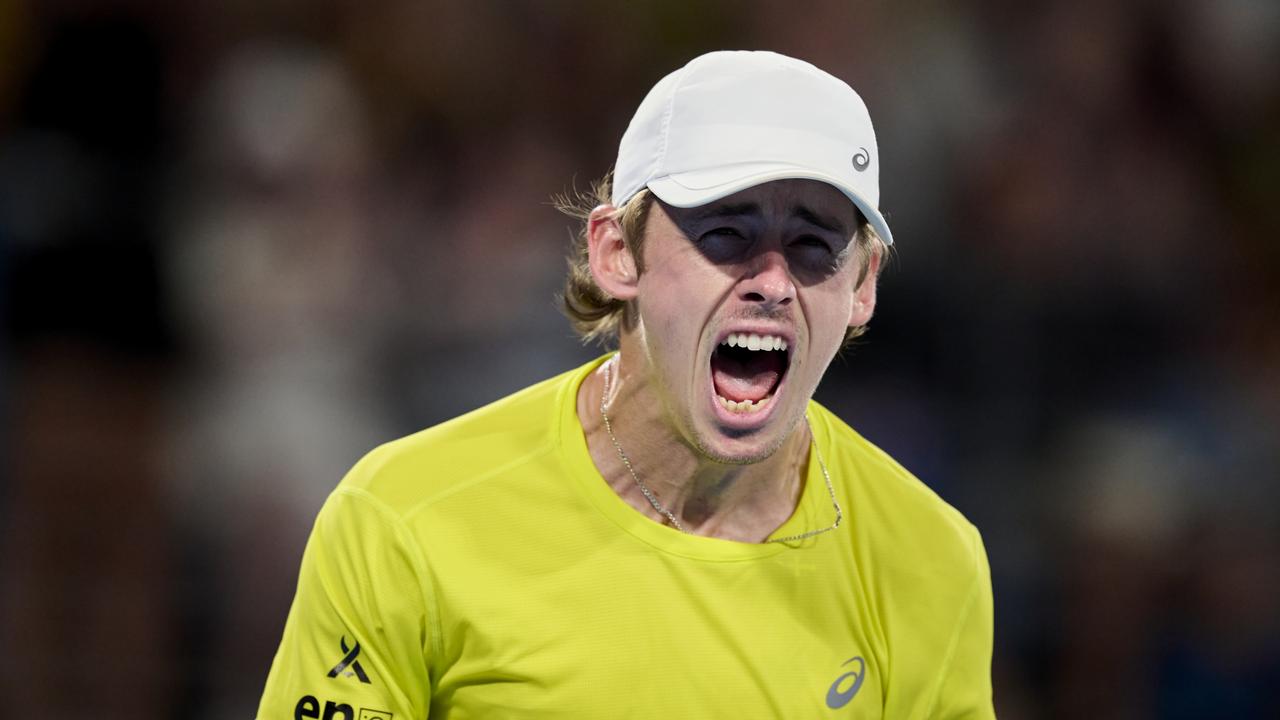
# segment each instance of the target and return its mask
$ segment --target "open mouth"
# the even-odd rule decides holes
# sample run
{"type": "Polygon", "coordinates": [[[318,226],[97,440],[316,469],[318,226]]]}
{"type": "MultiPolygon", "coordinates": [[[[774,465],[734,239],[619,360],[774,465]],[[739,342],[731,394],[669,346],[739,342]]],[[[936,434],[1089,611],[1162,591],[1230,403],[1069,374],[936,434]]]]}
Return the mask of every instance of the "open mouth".
{"type": "Polygon", "coordinates": [[[781,336],[750,333],[730,333],[715,350],[710,359],[712,379],[717,399],[728,411],[740,414],[758,413],[769,405],[788,367],[788,343],[781,336]]]}

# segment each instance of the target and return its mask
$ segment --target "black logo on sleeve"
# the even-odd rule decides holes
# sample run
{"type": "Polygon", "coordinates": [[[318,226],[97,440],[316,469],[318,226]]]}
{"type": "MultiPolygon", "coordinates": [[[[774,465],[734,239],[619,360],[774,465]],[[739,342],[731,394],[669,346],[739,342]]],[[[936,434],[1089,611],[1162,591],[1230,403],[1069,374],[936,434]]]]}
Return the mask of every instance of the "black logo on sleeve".
{"type": "Polygon", "coordinates": [[[328,672],[327,676],[331,678],[337,678],[340,674],[346,677],[356,676],[363,683],[372,683],[357,658],[362,650],[358,641],[354,643],[354,647],[349,649],[343,636],[340,641],[341,650],[345,654],[341,661],[328,672]]]}

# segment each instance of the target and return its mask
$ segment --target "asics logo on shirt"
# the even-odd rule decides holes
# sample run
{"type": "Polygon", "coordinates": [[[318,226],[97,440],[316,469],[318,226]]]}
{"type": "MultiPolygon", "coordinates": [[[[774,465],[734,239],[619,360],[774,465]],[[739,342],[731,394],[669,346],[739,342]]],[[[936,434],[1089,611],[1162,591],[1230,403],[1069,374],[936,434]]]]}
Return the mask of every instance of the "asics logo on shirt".
{"type": "Polygon", "coordinates": [[[368,684],[372,682],[357,659],[361,651],[361,647],[358,641],[354,643],[354,647],[349,649],[343,636],[340,641],[341,650],[345,654],[341,661],[328,672],[327,677],[336,678],[340,674],[348,677],[357,676],[360,682],[368,684]],[[349,666],[350,671],[346,670],[349,666]]]}
{"type": "Polygon", "coordinates": [[[855,656],[842,664],[842,668],[856,662],[855,669],[841,675],[833,682],[828,691],[826,699],[827,706],[832,709],[839,709],[848,704],[858,692],[862,685],[865,675],[865,662],[861,656],[855,656]]]}

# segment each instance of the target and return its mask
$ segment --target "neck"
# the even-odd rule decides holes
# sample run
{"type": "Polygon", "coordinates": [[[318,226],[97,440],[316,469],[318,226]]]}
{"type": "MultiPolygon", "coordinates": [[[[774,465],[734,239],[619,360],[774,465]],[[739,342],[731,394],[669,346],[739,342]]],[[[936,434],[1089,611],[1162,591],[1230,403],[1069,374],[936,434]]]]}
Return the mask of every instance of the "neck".
{"type": "Polygon", "coordinates": [[[593,461],[611,488],[634,508],[658,522],[672,524],[645,496],[636,476],[689,533],[747,542],[762,542],[792,515],[801,495],[808,460],[809,432],[802,423],[770,457],[752,464],[726,464],[707,457],[678,429],[660,398],[639,370],[628,364],[627,358],[620,353],[589,376],[579,389],[577,408],[593,461]],[[617,447],[601,414],[602,400],[617,447]],[[635,478],[622,459],[623,453],[630,462],[635,478]]]}

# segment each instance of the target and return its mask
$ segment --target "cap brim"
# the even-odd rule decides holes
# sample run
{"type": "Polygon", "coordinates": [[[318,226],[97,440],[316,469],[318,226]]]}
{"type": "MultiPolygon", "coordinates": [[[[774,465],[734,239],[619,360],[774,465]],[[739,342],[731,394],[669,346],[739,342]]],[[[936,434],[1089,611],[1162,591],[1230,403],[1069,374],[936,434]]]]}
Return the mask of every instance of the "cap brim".
{"type": "Polygon", "coordinates": [[[679,173],[649,180],[647,186],[659,199],[672,206],[684,208],[697,207],[723,198],[745,189],[768,182],[785,179],[809,179],[828,183],[846,195],[862,213],[887,245],[893,245],[892,234],[883,216],[878,209],[847,183],[831,175],[798,166],[775,163],[751,163],[698,171],[679,173]]]}

